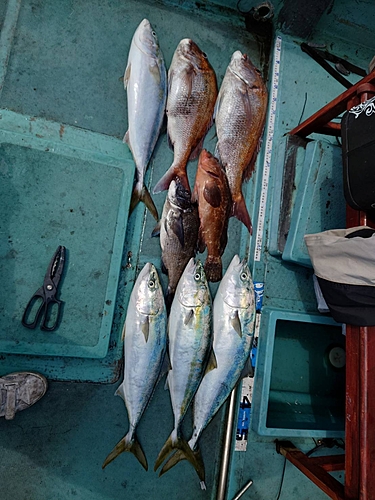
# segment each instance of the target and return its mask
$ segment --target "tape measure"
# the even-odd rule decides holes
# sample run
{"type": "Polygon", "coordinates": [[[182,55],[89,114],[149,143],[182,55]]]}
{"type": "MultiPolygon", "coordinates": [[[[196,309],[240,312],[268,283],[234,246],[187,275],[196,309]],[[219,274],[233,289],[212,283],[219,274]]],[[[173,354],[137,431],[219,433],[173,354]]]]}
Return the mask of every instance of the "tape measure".
{"type": "Polygon", "coordinates": [[[277,100],[279,80],[280,61],[282,40],[280,36],[277,36],[275,43],[273,68],[272,73],[272,83],[269,117],[266,138],[262,182],[257,229],[256,236],[255,252],[254,261],[260,261],[263,241],[264,224],[265,220],[270,168],[274,133],[276,114],[277,100]]]}

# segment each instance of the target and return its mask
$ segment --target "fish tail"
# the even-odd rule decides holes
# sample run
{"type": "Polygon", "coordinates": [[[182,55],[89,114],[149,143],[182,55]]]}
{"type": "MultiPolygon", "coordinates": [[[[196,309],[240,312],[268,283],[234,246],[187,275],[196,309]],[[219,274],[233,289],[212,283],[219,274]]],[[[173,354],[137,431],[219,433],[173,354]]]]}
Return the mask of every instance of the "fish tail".
{"type": "Polygon", "coordinates": [[[181,168],[181,166],[173,164],[156,184],[153,190],[154,194],[161,192],[168,189],[171,181],[178,178],[180,182],[186,190],[187,189],[190,193],[190,187],[187,176],[185,168],[181,168]]]}
{"type": "Polygon", "coordinates": [[[154,218],[158,221],[159,219],[157,210],[149,192],[146,186],[142,182],[137,182],[133,190],[130,206],[130,214],[134,209],[140,200],[146,205],[146,206],[154,218]]]}
{"type": "Polygon", "coordinates": [[[137,459],[147,472],[148,468],[147,460],[139,442],[138,441],[135,435],[130,440],[126,434],[120,441],[106,458],[102,466],[102,470],[103,469],[118,456],[122,453],[126,451],[133,453],[137,459]]]}
{"type": "MultiPolygon", "coordinates": [[[[202,490],[206,490],[205,477],[205,468],[199,447],[195,450],[192,451],[200,468],[195,468],[199,478],[201,487],[202,490]]],[[[159,477],[175,466],[177,463],[187,458],[181,450],[177,450],[167,461],[164,465],[159,474],[159,477]]]]}
{"type": "Polygon", "coordinates": [[[222,261],[220,256],[212,256],[208,255],[205,262],[204,267],[205,273],[208,281],[213,282],[217,282],[221,280],[222,276],[222,261]]]}
{"type": "Polygon", "coordinates": [[[252,232],[252,225],[250,217],[246,206],[244,197],[241,194],[241,198],[237,201],[233,201],[232,208],[232,216],[234,216],[246,226],[251,236],[252,232]]]}
{"type": "Polygon", "coordinates": [[[172,440],[172,434],[166,442],[159,453],[155,463],[154,470],[156,471],[159,467],[163,461],[173,450],[177,450],[178,455],[176,460],[173,464],[173,457],[171,457],[172,462],[171,466],[166,469],[163,473],[170,469],[174,465],[180,461],[184,459],[188,460],[192,464],[194,468],[197,472],[200,479],[204,482],[205,473],[203,461],[200,452],[197,453],[192,450],[189,445],[185,440],[180,437],[178,437],[172,440]]]}

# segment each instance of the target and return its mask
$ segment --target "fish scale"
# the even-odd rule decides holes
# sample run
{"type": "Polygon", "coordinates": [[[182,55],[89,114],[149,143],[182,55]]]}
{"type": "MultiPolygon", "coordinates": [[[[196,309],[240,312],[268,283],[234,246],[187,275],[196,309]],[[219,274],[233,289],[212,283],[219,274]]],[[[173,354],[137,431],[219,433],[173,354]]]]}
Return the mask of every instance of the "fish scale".
{"type": "Polygon", "coordinates": [[[215,73],[206,56],[196,44],[191,39],[182,39],[179,44],[173,56],[168,75],[168,94],[166,110],[167,116],[167,126],[169,142],[174,151],[174,160],[172,165],[155,186],[153,192],[156,193],[168,189],[170,182],[174,179],[178,178],[184,187],[190,190],[186,172],[187,161],[197,158],[202,148],[203,140],[212,124],[214,107],[217,95],[217,85],[215,73]]]}
{"type": "Polygon", "coordinates": [[[242,182],[250,178],[260,146],[260,141],[265,122],[268,96],[266,87],[259,72],[247,57],[237,50],[233,55],[226,71],[219,93],[215,109],[215,121],[218,141],[216,147],[215,154],[219,159],[226,172],[232,198],[232,214],[245,224],[251,234],[252,231],[251,222],[242,192],[242,182]]]}

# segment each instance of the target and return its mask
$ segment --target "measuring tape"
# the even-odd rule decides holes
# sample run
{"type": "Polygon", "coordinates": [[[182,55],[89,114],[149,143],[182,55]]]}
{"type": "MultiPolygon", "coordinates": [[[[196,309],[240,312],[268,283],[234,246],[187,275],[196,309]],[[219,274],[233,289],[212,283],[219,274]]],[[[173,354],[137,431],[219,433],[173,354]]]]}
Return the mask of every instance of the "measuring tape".
{"type": "MultiPolygon", "coordinates": [[[[251,413],[251,406],[253,391],[254,377],[245,377],[242,381],[240,404],[240,407],[238,416],[236,437],[235,446],[235,451],[246,451],[247,447],[247,440],[250,423],[251,413]]],[[[256,352],[258,343],[260,323],[261,314],[256,312],[255,321],[255,329],[253,343],[253,347],[251,355],[256,357],[256,352]]]]}
{"type": "Polygon", "coordinates": [[[257,229],[256,236],[256,243],[254,261],[260,261],[263,239],[264,224],[266,212],[266,206],[268,189],[270,166],[272,151],[276,114],[277,99],[279,79],[281,44],[282,41],[280,35],[275,40],[274,59],[272,77],[272,84],[270,109],[266,140],[262,182],[257,229]]]}

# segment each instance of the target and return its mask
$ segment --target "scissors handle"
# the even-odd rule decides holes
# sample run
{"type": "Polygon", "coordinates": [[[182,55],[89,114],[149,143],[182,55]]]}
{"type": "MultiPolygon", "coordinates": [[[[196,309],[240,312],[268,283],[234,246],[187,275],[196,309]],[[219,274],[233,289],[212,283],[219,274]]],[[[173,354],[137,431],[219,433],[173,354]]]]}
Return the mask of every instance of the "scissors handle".
{"type": "Polygon", "coordinates": [[[54,297],[47,297],[46,299],[42,287],[32,296],[26,307],[21,321],[24,326],[31,329],[35,329],[42,315],[43,317],[40,328],[45,331],[54,331],[58,325],[61,307],[62,302],[54,297]],[[40,303],[39,308],[37,305],[38,301],[40,303]]]}

